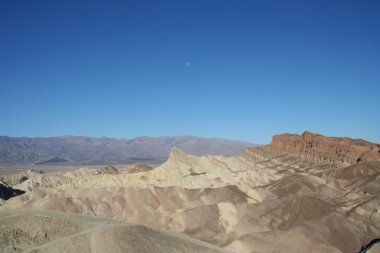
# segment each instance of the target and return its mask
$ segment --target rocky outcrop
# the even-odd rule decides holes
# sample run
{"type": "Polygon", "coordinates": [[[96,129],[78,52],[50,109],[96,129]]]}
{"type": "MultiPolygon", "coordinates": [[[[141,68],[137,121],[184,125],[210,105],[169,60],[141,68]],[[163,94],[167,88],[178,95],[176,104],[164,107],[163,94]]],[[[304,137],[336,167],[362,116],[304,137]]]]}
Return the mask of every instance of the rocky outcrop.
{"type": "Polygon", "coordinates": [[[105,167],[101,169],[100,168],[100,173],[103,174],[111,174],[115,175],[119,173],[118,170],[113,166],[109,165],[105,167]]]}
{"type": "Polygon", "coordinates": [[[29,169],[19,173],[13,174],[4,175],[0,175],[0,182],[2,182],[10,186],[13,186],[22,183],[30,178],[32,178],[36,176],[41,175],[45,172],[41,171],[35,170],[32,169],[29,169]]]}
{"type": "Polygon", "coordinates": [[[298,158],[311,160],[316,162],[327,163],[333,163],[354,164],[366,161],[380,161],[380,145],[357,139],[344,138],[328,137],[306,131],[302,135],[292,134],[274,135],[270,145],[263,147],[249,149],[247,152],[250,156],[259,156],[267,151],[267,153],[274,154],[289,154],[296,155],[298,158]]]}
{"type": "Polygon", "coordinates": [[[0,199],[7,200],[15,196],[20,195],[24,193],[26,192],[21,190],[15,189],[14,189],[6,184],[0,181],[0,199]]]}
{"type": "Polygon", "coordinates": [[[129,165],[127,169],[128,171],[128,173],[135,173],[146,172],[154,169],[150,166],[146,164],[142,163],[136,163],[134,164],[129,165]]]}

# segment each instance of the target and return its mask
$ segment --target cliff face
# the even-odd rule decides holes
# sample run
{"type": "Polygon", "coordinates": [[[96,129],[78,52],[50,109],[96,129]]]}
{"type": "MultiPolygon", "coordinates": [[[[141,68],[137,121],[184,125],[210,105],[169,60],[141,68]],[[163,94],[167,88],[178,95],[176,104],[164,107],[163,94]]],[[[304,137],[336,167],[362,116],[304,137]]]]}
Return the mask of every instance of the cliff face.
{"type": "MultiPolygon", "coordinates": [[[[268,150],[278,154],[278,153],[283,154],[287,153],[295,155],[302,159],[306,159],[324,163],[337,163],[354,164],[365,161],[380,161],[380,145],[371,143],[363,140],[358,140],[347,138],[341,138],[329,137],[305,131],[302,135],[288,134],[277,135],[273,136],[272,143],[264,148],[268,150]]],[[[257,153],[254,149],[248,153],[257,153]]]]}

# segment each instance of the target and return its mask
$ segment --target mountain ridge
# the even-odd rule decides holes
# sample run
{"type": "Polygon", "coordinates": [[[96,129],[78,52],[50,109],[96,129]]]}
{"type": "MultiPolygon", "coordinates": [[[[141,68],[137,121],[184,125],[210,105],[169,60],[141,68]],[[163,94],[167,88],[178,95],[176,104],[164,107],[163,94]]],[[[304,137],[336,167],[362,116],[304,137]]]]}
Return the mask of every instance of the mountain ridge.
{"type": "Polygon", "coordinates": [[[0,164],[6,165],[29,164],[54,164],[54,161],[60,161],[59,164],[121,164],[129,163],[133,161],[149,161],[149,163],[161,163],[167,159],[172,148],[177,147],[192,155],[223,155],[227,156],[244,154],[245,148],[256,145],[242,141],[229,140],[220,138],[207,138],[192,136],[168,136],[156,137],[142,136],[131,139],[103,137],[90,137],[66,135],[58,137],[18,137],[0,136],[0,164]]]}

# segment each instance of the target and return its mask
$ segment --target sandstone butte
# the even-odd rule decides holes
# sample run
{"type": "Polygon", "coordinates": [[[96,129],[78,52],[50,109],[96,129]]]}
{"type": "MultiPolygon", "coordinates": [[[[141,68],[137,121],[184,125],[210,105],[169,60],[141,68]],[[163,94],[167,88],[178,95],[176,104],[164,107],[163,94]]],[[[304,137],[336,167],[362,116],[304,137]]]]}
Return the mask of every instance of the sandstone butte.
{"type": "Polygon", "coordinates": [[[279,155],[280,154],[292,154],[302,159],[306,159],[323,163],[340,163],[349,165],[363,162],[380,161],[380,145],[371,143],[366,140],[345,138],[329,137],[305,131],[302,135],[292,134],[282,134],[273,136],[272,143],[268,146],[257,148],[247,148],[247,154],[255,155],[258,153],[262,152],[266,149],[268,153],[279,155]]]}

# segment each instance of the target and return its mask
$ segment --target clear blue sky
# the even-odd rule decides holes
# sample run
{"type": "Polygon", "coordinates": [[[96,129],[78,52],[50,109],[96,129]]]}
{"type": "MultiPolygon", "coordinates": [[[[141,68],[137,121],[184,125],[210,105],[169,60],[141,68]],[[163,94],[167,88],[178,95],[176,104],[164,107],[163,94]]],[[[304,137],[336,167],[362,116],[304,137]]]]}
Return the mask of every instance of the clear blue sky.
{"type": "Polygon", "coordinates": [[[308,130],[327,135],[368,139],[380,143],[380,1],[357,0],[293,1],[211,1],[207,0],[179,1],[18,1],[6,0],[0,2],[0,135],[19,136],[54,136],[67,135],[103,136],[131,138],[138,136],[191,135],[237,139],[263,144],[269,143],[273,134],[287,132],[298,133],[308,130]]]}

